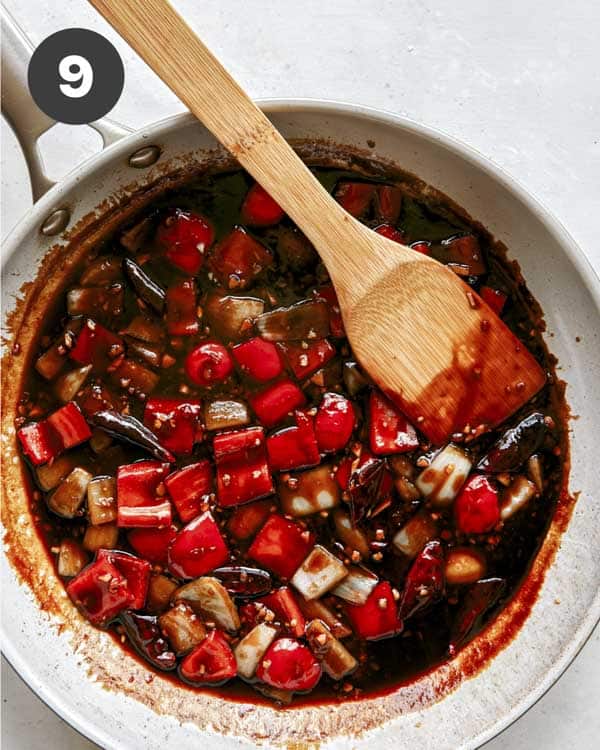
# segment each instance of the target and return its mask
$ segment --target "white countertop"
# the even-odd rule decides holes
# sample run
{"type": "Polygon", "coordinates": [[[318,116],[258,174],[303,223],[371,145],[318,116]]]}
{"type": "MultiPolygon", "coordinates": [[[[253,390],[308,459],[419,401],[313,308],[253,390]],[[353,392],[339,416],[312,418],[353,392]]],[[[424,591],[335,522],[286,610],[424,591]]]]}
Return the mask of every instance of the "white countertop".
{"type": "MultiPolygon", "coordinates": [[[[516,177],[563,222],[600,274],[599,208],[600,197],[600,4],[582,0],[506,0],[497,3],[474,0],[209,0],[177,0],[173,3],[254,97],[319,97],[342,100],[387,109],[436,127],[472,145],[516,177]]],[[[598,629],[565,675],[524,717],[488,745],[490,750],[561,749],[569,745],[585,750],[597,747],[600,734],[600,634],[598,629]]],[[[115,43],[125,61],[125,91],[110,117],[135,128],[183,109],[177,100],[96,15],[85,0],[3,0],[36,44],[52,32],[68,27],[81,26],[99,31],[115,43]]],[[[4,662],[2,672],[2,745],[5,750],[81,750],[94,747],[43,705],[4,662]]],[[[2,235],[6,234],[32,203],[24,163],[12,132],[2,120],[2,235]]],[[[42,138],[41,146],[51,176],[58,178],[101,145],[89,128],[60,126],[42,138]]]]}

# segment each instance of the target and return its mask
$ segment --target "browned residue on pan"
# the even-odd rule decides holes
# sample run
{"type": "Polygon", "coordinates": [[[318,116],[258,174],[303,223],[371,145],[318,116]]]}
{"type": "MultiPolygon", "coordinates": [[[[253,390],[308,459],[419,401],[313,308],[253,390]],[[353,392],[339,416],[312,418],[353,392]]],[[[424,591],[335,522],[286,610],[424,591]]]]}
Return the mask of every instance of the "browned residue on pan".
{"type": "MultiPolygon", "coordinates": [[[[155,673],[122,649],[108,635],[87,624],[71,604],[39,538],[29,507],[29,477],[17,450],[14,425],[15,410],[36,342],[41,322],[60,289],[98,241],[159,194],[186,181],[217,158],[222,167],[227,161],[220,151],[201,161],[191,154],[184,169],[167,165],[153,172],[153,181],[146,185],[133,185],[100,204],[96,213],[87,216],[63,238],[65,243],[49,249],[36,279],[22,287],[22,295],[9,317],[10,342],[2,362],[2,460],[2,520],[6,533],[7,555],[18,577],[33,591],[42,609],[50,614],[49,622],[71,633],[72,643],[91,674],[108,689],[133,697],[158,713],[225,734],[243,735],[258,743],[265,740],[296,750],[317,750],[319,741],[343,734],[358,735],[393,718],[430,705],[479,672],[514,637],[528,615],[569,521],[575,499],[568,491],[569,446],[565,434],[562,447],[565,466],[561,496],[548,534],[519,592],[494,621],[453,659],[410,683],[393,689],[386,695],[341,703],[280,710],[267,706],[230,701],[183,686],[155,673]],[[18,340],[17,351],[11,345],[18,340]]],[[[428,186],[390,164],[375,161],[359,151],[324,142],[297,144],[301,153],[310,163],[325,162],[344,167],[351,163],[374,175],[393,174],[407,192],[448,203],[465,219],[464,211],[428,186]]],[[[496,243],[494,250],[502,255],[503,249],[496,243]]],[[[481,232],[483,227],[469,220],[481,232]]]]}

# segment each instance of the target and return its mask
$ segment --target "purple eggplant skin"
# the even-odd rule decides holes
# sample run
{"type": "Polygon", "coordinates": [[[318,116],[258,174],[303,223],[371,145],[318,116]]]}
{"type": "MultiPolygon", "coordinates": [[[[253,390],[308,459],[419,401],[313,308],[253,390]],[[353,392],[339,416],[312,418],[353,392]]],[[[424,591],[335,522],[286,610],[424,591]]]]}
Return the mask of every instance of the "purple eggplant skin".
{"type": "Polygon", "coordinates": [[[272,588],[272,582],[271,575],[266,571],[262,569],[243,566],[224,566],[211,571],[211,575],[220,580],[227,591],[233,596],[237,598],[246,598],[250,599],[268,594],[272,588]]]}
{"type": "Polygon", "coordinates": [[[128,611],[121,614],[119,619],[125,630],[131,643],[138,653],[151,664],[162,671],[170,671],[176,668],[177,662],[175,653],[171,651],[168,641],[162,636],[158,623],[158,617],[149,615],[142,615],[128,611]]]}
{"type": "Polygon", "coordinates": [[[506,586],[506,581],[501,578],[490,578],[480,580],[473,584],[467,592],[459,609],[454,618],[450,636],[450,642],[448,652],[452,658],[474,631],[479,627],[486,612],[498,601],[506,586]]]}
{"type": "Polygon", "coordinates": [[[142,268],[130,258],[126,258],[123,262],[124,270],[136,293],[141,299],[155,309],[158,313],[162,313],[165,307],[166,293],[162,287],[152,279],[148,275],[142,268]]]}
{"type": "Polygon", "coordinates": [[[156,435],[138,420],[130,415],[123,415],[118,412],[110,410],[103,410],[95,413],[89,420],[94,426],[106,432],[115,438],[120,439],[149,451],[157,460],[171,463],[175,461],[173,454],[161,445],[156,435]]]}
{"type": "Polygon", "coordinates": [[[542,444],[548,428],[544,415],[539,412],[535,412],[526,417],[513,428],[506,431],[494,444],[488,452],[478,463],[477,470],[487,473],[513,472],[518,470],[522,465],[542,444]]]}

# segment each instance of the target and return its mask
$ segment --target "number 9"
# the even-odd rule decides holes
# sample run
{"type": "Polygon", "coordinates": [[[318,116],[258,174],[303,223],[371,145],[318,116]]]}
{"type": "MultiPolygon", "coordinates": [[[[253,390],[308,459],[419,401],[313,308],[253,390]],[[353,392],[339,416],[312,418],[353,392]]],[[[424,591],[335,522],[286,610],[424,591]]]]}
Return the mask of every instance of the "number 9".
{"type": "Polygon", "coordinates": [[[88,94],[93,84],[94,76],[93,69],[88,60],[81,55],[66,55],[59,63],[58,70],[61,80],[69,82],[59,84],[60,91],[66,96],[70,98],[82,98],[88,94]],[[77,86],[71,85],[78,82],[77,86]]]}

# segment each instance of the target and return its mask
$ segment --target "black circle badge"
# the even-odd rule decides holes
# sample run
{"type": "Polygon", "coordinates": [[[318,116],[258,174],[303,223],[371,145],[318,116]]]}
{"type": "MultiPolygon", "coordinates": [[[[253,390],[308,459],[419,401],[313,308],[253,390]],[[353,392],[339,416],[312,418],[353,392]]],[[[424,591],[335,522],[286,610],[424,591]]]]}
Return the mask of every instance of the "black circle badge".
{"type": "Polygon", "coordinates": [[[124,82],[124,70],[122,61],[115,47],[103,36],[93,31],[80,28],[72,28],[57,32],[48,37],[35,49],[28,68],[28,83],[32,97],[41,110],[57,121],[69,124],[85,124],[101,118],[113,108],[122,93],[124,82]]]}

